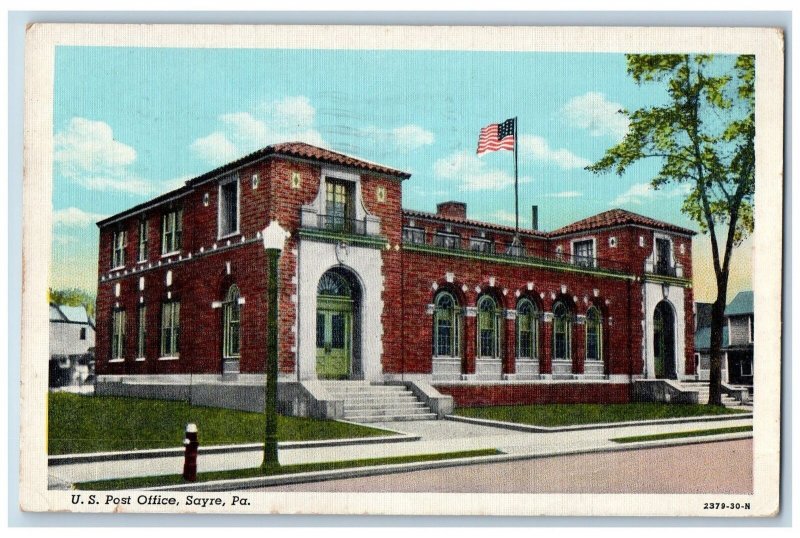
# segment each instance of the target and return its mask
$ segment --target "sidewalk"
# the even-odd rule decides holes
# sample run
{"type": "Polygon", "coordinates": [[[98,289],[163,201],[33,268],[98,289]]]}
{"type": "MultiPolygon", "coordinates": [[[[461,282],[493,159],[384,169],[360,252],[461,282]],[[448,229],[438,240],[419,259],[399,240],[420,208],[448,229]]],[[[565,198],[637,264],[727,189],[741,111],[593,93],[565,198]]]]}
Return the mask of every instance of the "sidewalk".
{"type": "MultiPolygon", "coordinates": [[[[621,445],[610,440],[619,437],[753,425],[752,417],[736,418],[723,421],[715,420],[662,424],[630,425],[584,430],[541,433],[521,432],[500,428],[447,420],[377,423],[369,424],[376,427],[403,431],[420,437],[418,441],[304,448],[287,448],[279,450],[279,459],[282,465],[440,453],[479,449],[498,449],[511,457],[538,456],[619,449],[621,445]]],[[[182,455],[119,461],[81,462],[48,467],[51,483],[71,483],[104,479],[181,473],[183,462],[182,455]]],[[[263,461],[261,445],[235,453],[218,453],[202,455],[198,460],[199,472],[256,467],[263,461]]],[[[672,444],[697,443],[698,438],[672,439],[672,444]]],[[[714,436],[699,439],[713,440],[714,436]]]]}

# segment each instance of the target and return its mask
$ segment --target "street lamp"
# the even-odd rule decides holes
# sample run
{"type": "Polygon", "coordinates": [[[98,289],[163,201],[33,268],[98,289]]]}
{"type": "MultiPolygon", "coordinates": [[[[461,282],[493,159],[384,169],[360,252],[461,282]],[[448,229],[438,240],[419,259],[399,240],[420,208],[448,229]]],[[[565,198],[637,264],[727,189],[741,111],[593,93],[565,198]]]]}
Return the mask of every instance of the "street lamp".
{"type": "Polygon", "coordinates": [[[278,261],[286,239],[291,235],[281,227],[277,220],[273,220],[262,232],[263,245],[267,256],[267,277],[268,281],[267,290],[267,306],[268,310],[267,341],[265,396],[265,431],[264,458],[262,464],[262,470],[266,473],[270,466],[278,466],[277,431],[278,418],[277,413],[278,342],[277,328],[278,308],[278,261]]]}

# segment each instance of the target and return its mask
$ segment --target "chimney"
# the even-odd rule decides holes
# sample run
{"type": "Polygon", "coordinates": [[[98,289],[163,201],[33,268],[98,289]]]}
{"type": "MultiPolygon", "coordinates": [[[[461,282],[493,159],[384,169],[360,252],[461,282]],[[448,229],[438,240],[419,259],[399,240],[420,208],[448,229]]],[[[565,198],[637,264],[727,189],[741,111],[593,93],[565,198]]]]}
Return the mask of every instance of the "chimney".
{"type": "Polygon", "coordinates": [[[450,201],[437,204],[437,215],[441,216],[466,220],[466,216],[467,208],[466,203],[454,201],[450,201]]]}
{"type": "Polygon", "coordinates": [[[538,230],[538,205],[533,205],[532,208],[532,215],[531,226],[532,230],[538,230]]]}

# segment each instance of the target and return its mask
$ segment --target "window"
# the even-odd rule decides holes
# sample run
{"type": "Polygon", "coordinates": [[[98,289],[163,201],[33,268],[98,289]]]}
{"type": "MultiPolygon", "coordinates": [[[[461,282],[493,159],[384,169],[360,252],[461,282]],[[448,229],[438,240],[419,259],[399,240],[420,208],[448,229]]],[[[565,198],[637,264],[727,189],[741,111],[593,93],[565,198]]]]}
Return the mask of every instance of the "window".
{"type": "Polygon", "coordinates": [[[148,241],[148,225],[147,221],[143,219],[139,223],[138,248],[138,262],[146,261],[148,253],[147,251],[148,241]]]}
{"type": "Polygon", "coordinates": [[[353,210],[352,195],[350,186],[347,182],[332,180],[326,180],[326,228],[338,231],[350,232],[352,227],[352,214],[353,210]]]}
{"type": "Polygon", "coordinates": [[[125,311],[120,309],[112,311],[112,328],[111,351],[111,360],[123,360],[124,356],[125,334],[125,311]]]}
{"type": "Polygon", "coordinates": [[[603,343],[602,326],[602,319],[599,310],[593,306],[588,311],[586,317],[586,360],[602,360],[602,347],[603,343]]]}
{"type": "Polygon", "coordinates": [[[594,267],[594,241],[590,239],[588,240],[575,241],[573,244],[573,256],[575,265],[583,267],[594,267]]]}
{"type": "Polygon", "coordinates": [[[516,324],[517,332],[517,353],[519,358],[532,359],[538,358],[540,313],[537,307],[531,300],[524,298],[519,303],[517,309],[517,320],[516,324]]]}
{"type": "Polygon", "coordinates": [[[500,356],[500,311],[495,300],[491,296],[485,295],[478,300],[478,348],[480,357],[488,357],[495,358],[500,356]]]}
{"type": "Polygon", "coordinates": [[[656,273],[660,275],[675,276],[675,271],[671,261],[671,251],[672,249],[670,240],[663,238],[655,238],[656,256],[656,273]]]}
{"type": "Polygon", "coordinates": [[[116,231],[113,236],[112,259],[112,268],[124,267],[125,263],[126,231],[116,231]]]}
{"type": "Polygon", "coordinates": [[[745,358],[740,361],[741,369],[741,375],[745,377],[749,377],[753,376],[753,362],[749,359],[745,358]]]}
{"type": "Polygon", "coordinates": [[[162,255],[179,251],[181,248],[182,226],[182,210],[175,210],[163,215],[162,222],[162,255]]]}
{"type": "Polygon", "coordinates": [[[238,175],[223,181],[219,187],[219,207],[218,218],[219,228],[218,233],[220,238],[221,237],[238,233],[239,229],[239,184],[238,175]]]}
{"type": "Polygon", "coordinates": [[[460,248],[461,240],[457,234],[453,234],[445,232],[437,232],[434,237],[434,245],[438,247],[446,248],[451,249],[456,249],[460,248]]]}
{"type": "Polygon", "coordinates": [[[144,358],[146,355],[146,305],[140,304],[138,307],[138,323],[137,346],[137,358],[144,358]]]}
{"type": "Polygon", "coordinates": [[[454,296],[445,291],[438,294],[435,299],[434,322],[434,333],[433,352],[434,356],[447,357],[456,357],[460,356],[460,346],[461,316],[459,306],[454,296]]]}
{"type": "Polygon", "coordinates": [[[487,239],[474,237],[470,239],[470,250],[475,252],[488,253],[493,253],[494,251],[493,245],[491,241],[487,239]]]}
{"type": "Polygon", "coordinates": [[[403,227],[403,242],[407,243],[420,244],[424,244],[425,240],[425,233],[424,229],[411,227],[403,227]]]}
{"type": "Polygon", "coordinates": [[[179,322],[180,302],[167,302],[162,304],[161,342],[161,356],[166,357],[177,356],[179,352],[179,322]]]}
{"type": "Polygon", "coordinates": [[[571,360],[571,342],[572,322],[570,313],[564,303],[560,302],[555,305],[553,312],[553,359],[558,360],[571,360]]]}
{"type": "Polygon", "coordinates": [[[240,357],[240,306],[239,302],[240,294],[238,287],[233,284],[228,291],[224,305],[223,312],[223,357],[227,359],[240,357]]]}
{"type": "Polygon", "coordinates": [[[86,340],[86,335],[87,335],[85,327],[81,327],[79,333],[79,339],[82,340],[86,340]]]}
{"type": "Polygon", "coordinates": [[[754,315],[750,315],[752,316],[749,316],[749,343],[753,343],[754,341],[754,315]]]}

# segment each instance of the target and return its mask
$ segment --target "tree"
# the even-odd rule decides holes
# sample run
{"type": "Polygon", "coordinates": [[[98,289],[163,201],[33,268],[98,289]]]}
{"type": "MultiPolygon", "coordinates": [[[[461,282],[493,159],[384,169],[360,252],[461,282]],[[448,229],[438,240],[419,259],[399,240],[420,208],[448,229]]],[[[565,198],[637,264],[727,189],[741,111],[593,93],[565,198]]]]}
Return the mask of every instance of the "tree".
{"type": "Polygon", "coordinates": [[[637,84],[661,84],[669,97],[662,106],[643,107],[632,112],[620,111],[631,119],[628,132],[620,143],[608,149],[600,161],[586,168],[596,173],[612,170],[621,176],[631,164],[646,159],[659,159],[662,167],[650,183],[654,189],[673,183],[687,185],[688,192],[681,210],[698,224],[701,232],[710,236],[717,295],[712,307],[710,385],[709,404],[721,405],[721,359],[722,333],[732,250],[753,231],[753,201],[755,181],[755,57],[743,54],[734,58],[692,54],[688,55],[627,55],[627,72],[637,84]]]}
{"type": "Polygon", "coordinates": [[[58,305],[75,306],[85,306],[89,315],[94,317],[95,305],[95,296],[91,293],[79,288],[58,289],[56,290],[49,288],[49,301],[58,305]]]}

